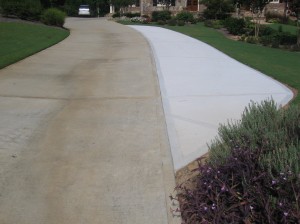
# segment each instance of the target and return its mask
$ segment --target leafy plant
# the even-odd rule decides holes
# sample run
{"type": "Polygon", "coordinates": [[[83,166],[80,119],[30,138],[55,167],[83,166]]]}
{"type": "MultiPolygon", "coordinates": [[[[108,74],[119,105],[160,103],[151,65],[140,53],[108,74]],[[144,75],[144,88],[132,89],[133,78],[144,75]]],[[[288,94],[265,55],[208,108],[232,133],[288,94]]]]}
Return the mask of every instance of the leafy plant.
{"type": "Polygon", "coordinates": [[[160,20],[165,21],[169,20],[170,18],[171,20],[171,12],[166,10],[162,11],[153,11],[152,14],[152,21],[157,22],[160,20]]]}
{"type": "Polygon", "coordinates": [[[178,20],[177,25],[180,26],[184,26],[185,24],[185,22],[181,20],[178,20]]]}
{"type": "Polygon", "coordinates": [[[157,23],[159,25],[165,25],[166,23],[166,21],[162,20],[158,20],[157,23]]]}
{"type": "Polygon", "coordinates": [[[230,13],[234,11],[233,3],[229,1],[225,0],[202,0],[202,2],[207,8],[204,10],[203,15],[206,19],[216,19],[214,20],[220,19],[224,19],[230,16],[230,13]]]}
{"type": "Polygon", "coordinates": [[[199,158],[199,167],[195,171],[198,175],[188,183],[183,183],[177,187],[179,194],[172,200],[179,200],[181,212],[184,222],[189,224],[198,223],[299,223],[300,217],[300,144],[300,107],[292,106],[285,110],[279,110],[273,101],[265,101],[260,104],[252,103],[245,110],[240,121],[232,122],[219,128],[219,136],[210,147],[210,155],[204,164],[199,158]]]}
{"type": "Polygon", "coordinates": [[[177,20],[173,18],[169,20],[168,19],[167,24],[170,26],[176,26],[177,24],[177,20]]]}
{"type": "Polygon", "coordinates": [[[223,27],[223,24],[221,20],[205,20],[204,23],[205,26],[210,27],[215,29],[219,29],[223,27]]]}
{"type": "Polygon", "coordinates": [[[41,21],[46,24],[49,25],[57,26],[62,27],[64,25],[66,14],[63,12],[57,9],[53,8],[48,8],[50,9],[45,10],[42,15],[41,17],[41,21]]]}
{"type": "Polygon", "coordinates": [[[245,19],[241,19],[230,17],[228,18],[226,18],[224,22],[224,25],[231,34],[235,35],[239,34],[243,34],[246,24],[244,20],[245,19]]]}
{"type": "Polygon", "coordinates": [[[117,12],[113,14],[112,17],[115,18],[120,17],[120,12],[117,12]]]}
{"type": "Polygon", "coordinates": [[[186,22],[190,22],[194,20],[194,17],[192,13],[187,11],[181,11],[183,12],[179,12],[176,16],[176,19],[179,20],[186,22]]]}
{"type": "Polygon", "coordinates": [[[41,4],[39,0],[1,0],[0,3],[1,13],[5,16],[14,16],[27,20],[39,20],[40,15],[42,10],[41,4]]]}

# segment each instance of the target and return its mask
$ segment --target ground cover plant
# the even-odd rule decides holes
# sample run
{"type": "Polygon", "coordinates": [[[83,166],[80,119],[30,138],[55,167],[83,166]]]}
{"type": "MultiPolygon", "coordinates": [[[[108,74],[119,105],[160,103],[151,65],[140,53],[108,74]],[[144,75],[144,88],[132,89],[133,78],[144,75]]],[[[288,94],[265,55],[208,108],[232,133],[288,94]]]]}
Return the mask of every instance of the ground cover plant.
{"type": "Polygon", "coordinates": [[[208,160],[204,163],[199,163],[198,173],[196,177],[190,180],[191,184],[178,185],[178,198],[170,198],[180,201],[181,213],[184,222],[188,224],[203,223],[299,223],[300,217],[300,183],[299,179],[300,171],[300,107],[292,106],[287,109],[278,110],[273,101],[265,101],[260,104],[252,103],[244,112],[240,121],[229,123],[220,127],[219,136],[210,147],[208,160]]]}
{"type": "Polygon", "coordinates": [[[69,34],[68,30],[42,25],[31,24],[10,22],[0,22],[0,69],[8,65],[18,61],[33,54],[53,45],[66,38],[69,34]]]}

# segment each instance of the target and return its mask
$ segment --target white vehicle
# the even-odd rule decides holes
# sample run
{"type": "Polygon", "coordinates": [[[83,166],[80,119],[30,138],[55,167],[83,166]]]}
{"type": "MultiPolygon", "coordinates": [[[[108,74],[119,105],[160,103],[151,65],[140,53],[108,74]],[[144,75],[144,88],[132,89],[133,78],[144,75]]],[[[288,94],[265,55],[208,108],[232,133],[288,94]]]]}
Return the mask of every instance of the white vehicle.
{"type": "Polygon", "coordinates": [[[78,15],[81,16],[90,16],[90,12],[89,5],[80,5],[79,8],[78,15]]]}

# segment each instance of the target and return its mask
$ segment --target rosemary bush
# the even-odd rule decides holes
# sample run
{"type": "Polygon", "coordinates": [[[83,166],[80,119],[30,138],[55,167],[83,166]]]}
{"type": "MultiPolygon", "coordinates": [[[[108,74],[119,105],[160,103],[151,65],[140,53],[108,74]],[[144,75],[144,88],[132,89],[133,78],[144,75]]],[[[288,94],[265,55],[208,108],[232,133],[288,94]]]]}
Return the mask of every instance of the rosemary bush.
{"type": "Polygon", "coordinates": [[[184,222],[189,224],[204,223],[300,223],[300,154],[300,109],[296,106],[278,110],[274,101],[265,101],[260,104],[252,103],[244,111],[241,120],[220,126],[219,135],[210,146],[209,157],[204,164],[199,161],[198,175],[191,180],[192,184],[183,184],[178,186],[178,197],[171,199],[180,201],[181,211],[184,222]]]}

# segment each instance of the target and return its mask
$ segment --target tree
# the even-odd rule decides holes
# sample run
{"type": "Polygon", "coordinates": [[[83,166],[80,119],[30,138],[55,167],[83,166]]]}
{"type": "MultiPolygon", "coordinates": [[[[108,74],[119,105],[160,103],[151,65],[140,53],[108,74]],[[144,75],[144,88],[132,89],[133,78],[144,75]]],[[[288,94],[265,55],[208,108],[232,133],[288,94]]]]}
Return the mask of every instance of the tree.
{"type": "Polygon", "coordinates": [[[300,16],[300,0],[287,0],[287,2],[291,11],[296,14],[294,14],[294,15],[299,18],[300,16]]]}
{"type": "Polygon", "coordinates": [[[252,20],[254,21],[255,25],[255,38],[258,38],[258,36],[260,28],[261,19],[263,10],[265,7],[269,2],[269,0],[238,0],[237,4],[238,3],[249,8],[252,14],[252,20]]]}
{"type": "MultiPolygon", "coordinates": [[[[94,16],[104,15],[109,12],[109,5],[108,1],[110,0],[63,0],[65,1],[64,8],[66,12],[69,16],[77,16],[78,14],[78,9],[81,4],[86,4],[90,6],[91,15],[94,16]]],[[[59,0],[54,0],[57,2],[59,2],[59,0]]],[[[61,3],[62,0],[60,0],[61,3]]]]}
{"type": "Polygon", "coordinates": [[[16,16],[22,19],[29,20],[39,20],[40,15],[42,10],[42,6],[41,5],[40,0],[0,0],[0,5],[1,11],[4,16],[16,16]]]}
{"type": "Polygon", "coordinates": [[[202,3],[207,7],[204,11],[203,13],[205,18],[210,19],[224,19],[230,16],[230,13],[234,11],[233,2],[230,0],[202,0],[202,3]]]}
{"type": "Polygon", "coordinates": [[[136,0],[112,0],[109,2],[122,12],[126,11],[125,10],[125,8],[126,8],[130,5],[132,5],[136,3],[136,0]]]}

